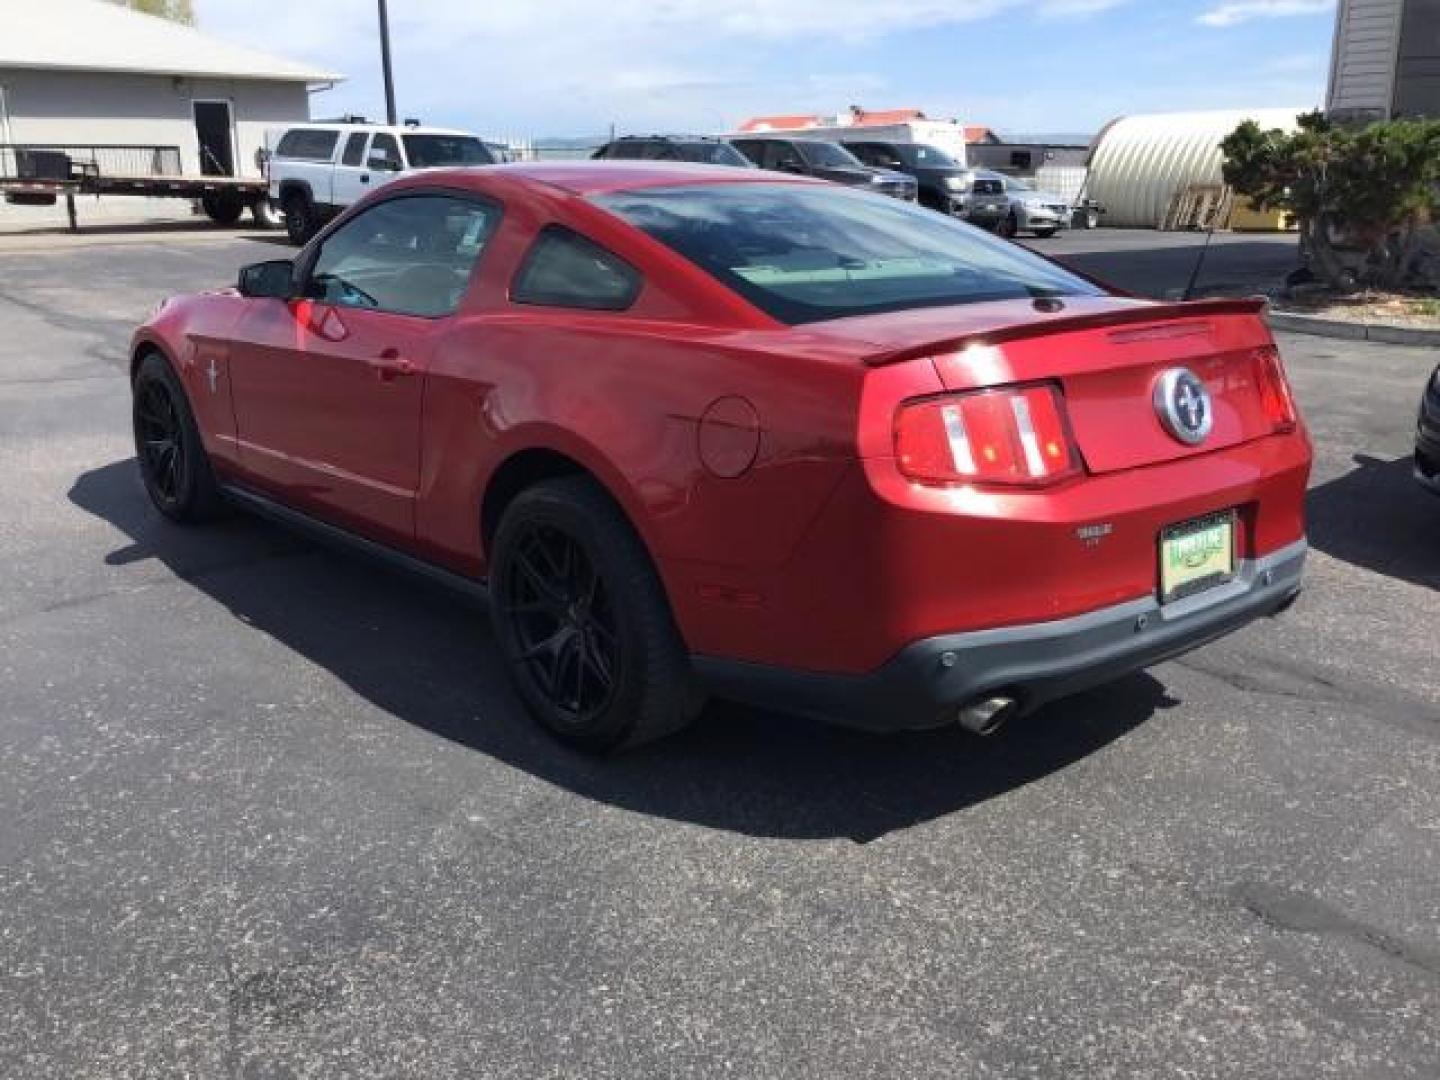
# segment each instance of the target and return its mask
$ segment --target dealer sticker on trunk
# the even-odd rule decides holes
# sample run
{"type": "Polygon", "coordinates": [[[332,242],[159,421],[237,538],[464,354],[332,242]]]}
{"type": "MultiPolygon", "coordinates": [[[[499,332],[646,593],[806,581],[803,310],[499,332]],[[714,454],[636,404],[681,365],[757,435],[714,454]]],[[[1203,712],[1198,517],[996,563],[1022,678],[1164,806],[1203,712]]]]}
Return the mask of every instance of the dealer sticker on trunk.
{"type": "Polygon", "coordinates": [[[1232,511],[1168,527],[1161,535],[1160,553],[1161,601],[1166,602],[1184,597],[1225,582],[1233,578],[1235,566],[1234,545],[1235,517],[1232,511]]]}

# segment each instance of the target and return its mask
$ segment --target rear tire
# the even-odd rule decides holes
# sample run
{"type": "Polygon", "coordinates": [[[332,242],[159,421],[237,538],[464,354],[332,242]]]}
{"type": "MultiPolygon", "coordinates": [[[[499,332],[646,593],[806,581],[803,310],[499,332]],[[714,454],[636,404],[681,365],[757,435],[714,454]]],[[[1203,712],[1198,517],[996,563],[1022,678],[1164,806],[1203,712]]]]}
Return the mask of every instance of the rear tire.
{"type": "Polygon", "coordinates": [[[602,752],[655,739],[686,727],[703,704],[660,579],[642,542],[613,500],[589,478],[572,476],[543,481],[519,493],[506,509],[494,536],[490,582],[492,622],[513,683],[536,720],[560,740],[585,751],[602,752]]]}
{"type": "Polygon", "coordinates": [[[207,216],[218,225],[232,226],[239,220],[244,208],[243,202],[232,194],[211,192],[202,196],[201,205],[207,216]]]}
{"type": "Polygon", "coordinates": [[[317,219],[312,203],[304,193],[297,191],[291,191],[284,196],[281,204],[288,239],[294,246],[303,246],[312,238],[317,229],[317,219]]]}
{"type": "Polygon", "coordinates": [[[215,518],[224,504],[182,384],[164,357],[152,351],[141,360],[132,387],[132,424],[142,479],[152,502],[161,513],[175,522],[194,523],[215,518]]]}

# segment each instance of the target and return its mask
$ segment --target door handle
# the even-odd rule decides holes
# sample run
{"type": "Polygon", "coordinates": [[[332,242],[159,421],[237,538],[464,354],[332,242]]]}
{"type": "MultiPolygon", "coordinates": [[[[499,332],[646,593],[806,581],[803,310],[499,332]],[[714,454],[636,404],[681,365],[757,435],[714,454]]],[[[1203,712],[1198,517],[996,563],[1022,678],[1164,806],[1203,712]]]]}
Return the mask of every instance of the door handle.
{"type": "Polygon", "coordinates": [[[361,174],[359,178],[360,183],[364,184],[368,184],[370,179],[369,174],[361,174]]]}
{"type": "Polygon", "coordinates": [[[413,374],[415,370],[411,361],[401,355],[398,349],[387,348],[377,357],[366,362],[376,373],[378,378],[383,382],[392,382],[399,377],[407,377],[413,374]]]}

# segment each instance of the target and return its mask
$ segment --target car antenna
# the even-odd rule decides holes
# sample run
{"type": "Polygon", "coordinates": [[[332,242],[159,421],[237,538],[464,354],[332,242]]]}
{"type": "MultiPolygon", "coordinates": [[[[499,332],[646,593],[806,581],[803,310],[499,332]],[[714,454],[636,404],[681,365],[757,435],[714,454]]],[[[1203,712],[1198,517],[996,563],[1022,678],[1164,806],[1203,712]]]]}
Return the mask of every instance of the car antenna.
{"type": "Polygon", "coordinates": [[[1181,296],[1181,301],[1189,301],[1192,297],[1205,262],[1215,233],[1219,216],[1218,211],[1211,214],[1205,241],[1198,256],[1185,289],[1181,296]]]}

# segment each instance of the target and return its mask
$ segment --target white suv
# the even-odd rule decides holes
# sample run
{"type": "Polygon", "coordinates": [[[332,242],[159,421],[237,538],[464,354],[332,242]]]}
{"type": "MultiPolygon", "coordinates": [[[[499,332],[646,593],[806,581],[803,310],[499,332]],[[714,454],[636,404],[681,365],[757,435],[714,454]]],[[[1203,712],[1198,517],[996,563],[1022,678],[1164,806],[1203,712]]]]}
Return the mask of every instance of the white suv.
{"type": "Polygon", "coordinates": [[[487,143],[467,132],[407,125],[402,127],[342,122],[300,124],[267,132],[265,166],[271,198],[284,214],[288,236],[294,245],[303,245],[331,217],[372,190],[398,178],[424,169],[489,165],[502,160],[487,143]]]}

